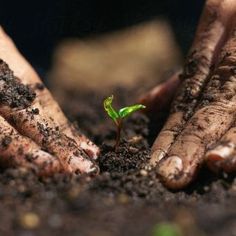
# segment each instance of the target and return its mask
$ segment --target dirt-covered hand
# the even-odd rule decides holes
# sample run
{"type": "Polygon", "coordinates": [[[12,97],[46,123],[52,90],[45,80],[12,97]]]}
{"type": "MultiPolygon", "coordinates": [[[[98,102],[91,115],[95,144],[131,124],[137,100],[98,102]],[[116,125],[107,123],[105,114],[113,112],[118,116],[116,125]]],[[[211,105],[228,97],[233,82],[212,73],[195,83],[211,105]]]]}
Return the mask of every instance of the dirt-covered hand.
{"type": "Polygon", "coordinates": [[[99,150],[94,144],[76,130],[68,121],[48,90],[45,87],[36,73],[30,65],[19,52],[12,41],[0,26],[0,157],[1,165],[8,166],[21,166],[34,169],[40,175],[46,175],[58,172],[76,173],[97,172],[98,169],[94,162],[98,155],[99,150]]]}
{"type": "Polygon", "coordinates": [[[203,11],[193,44],[187,57],[183,71],[179,76],[175,76],[169,81],[155,89],[142,100],[154,113],[154,108],[158,110],[158,99],[164,95],[164,99],[161,100],[160,106],[168,105],[168,97],[175,95],[171,105],[170,114],[164,126],[153,145],[150,164],[157,168],[158,173],[166,186],[173,189],[177,189],[185,187],[193,180],[203,163],[207,163],[211,170],[217,171],[236,172],[236,0],[208,0],[203,11]]]}

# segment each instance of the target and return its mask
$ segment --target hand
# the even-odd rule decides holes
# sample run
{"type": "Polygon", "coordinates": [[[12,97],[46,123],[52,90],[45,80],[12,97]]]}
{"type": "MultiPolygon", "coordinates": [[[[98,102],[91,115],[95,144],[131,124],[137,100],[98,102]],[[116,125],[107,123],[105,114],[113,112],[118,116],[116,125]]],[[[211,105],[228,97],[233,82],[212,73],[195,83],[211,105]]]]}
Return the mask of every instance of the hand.
{"type": "Polygon", "coordinates": [[[171,79],[143,97],[142,102],[149,107],[149,110],[158,114],[158,108],[168,105],[171,98],[175,94],[171,107],[170,114],[164,126],[153,145],[150,164],[156,168],[161,179],[166,186],[172,189],[179,189],[188,185],[195,177],[197,172],[205,161],[211,170],[215,171],[236,172],[236,0],[207,0],[194,40],[181,75],[172,77],[171,79]],[[164,96],[160,103],[157,102],[164,96]],[[168,90],[168,94],[164,92],[168,90]]]}
{"type": "Polygon", "coordinates": [[[33,169],[40,175],[49,175],[58,172],[76,173],[97,172],[98,168],[94,163],[94,159],[98,157],[99,150],[94,144],[81,134],[70,124],[53,98],[50,93],[45,87],[36,73],[30,65],[19,52],[12,41],[0,26],[0,123],[0,159],[1,165],[10,166],[22,166],[33,169]]]}

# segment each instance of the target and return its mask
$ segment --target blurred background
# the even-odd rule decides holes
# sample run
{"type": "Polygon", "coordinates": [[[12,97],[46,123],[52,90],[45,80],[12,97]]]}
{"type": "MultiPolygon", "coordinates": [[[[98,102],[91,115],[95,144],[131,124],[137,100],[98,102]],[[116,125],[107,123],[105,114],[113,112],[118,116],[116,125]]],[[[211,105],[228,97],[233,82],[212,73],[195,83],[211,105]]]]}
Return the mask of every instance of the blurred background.
{"type": "MultiPolygon", "coordinates": [[[[37,70],[42,75],[51,68],[51,78],[63,74],[61,70],[56,72],[59,66],[65,70],[69,70],[68,63],[73,71],[73,62],[76,69],[81,68],[80,70],[72,72],[72,74],[81,73],[87,79],[93,80],[94,75],[90,75],[91,69],[91,64],[96,65],[99,69],[98,62],[101,62],[103,69],[98,77],[102,77],[106,70],[115,71],[118,73],[118,77],[127,73],[127,69],[121,73],[121,63],[119,68],[113,68],[125,59],[130,62],[134,57],[136,61],[134,65],[130,65],[130,70],[134,71],[140,67],[140,70],[152,70],[153,67],[147,66],[155,61],[157,66],[161,63],[161,67],[166,64],[165,69],[181,64],[182,55],[186,54],[193,38],[194,33],[204,2],[203,0],[194,1],[184,0],[96,0],[71,0],[29,1],[1,1],[0,18],[0,23],[14,40],[19,49],[37,70]],[[167,59],[158,61],[158,55],[162,57],[169,57],[168,61],[167,59]],[[80,55],[77,59],[73,53],[80,55]],[[152,56],[148,56],[149,52],[153,52],[152,56]],[[141,61],[136,58],[146,58],[141,61]],[[114,51],[115,49],[120,51],[119,53],[114,51]],[[156,48],[161,50],[154,51],[156,48]],[[80,64],[83,59],[83,65],[80,64]],[[167,65],[169,59],[171,62],[167,65]],[[133,47],[131,51],[129,47],[133,47]],[[65,61],[67,57],[69,61],[65,61]]],[[[146,77],[141,73],[131,73],[132,76],[146,77]]],[[[66,77],[67,73],[61,77],[66,77]]],[[[151,76],[148,72],[147,77],[151,76]]]]}

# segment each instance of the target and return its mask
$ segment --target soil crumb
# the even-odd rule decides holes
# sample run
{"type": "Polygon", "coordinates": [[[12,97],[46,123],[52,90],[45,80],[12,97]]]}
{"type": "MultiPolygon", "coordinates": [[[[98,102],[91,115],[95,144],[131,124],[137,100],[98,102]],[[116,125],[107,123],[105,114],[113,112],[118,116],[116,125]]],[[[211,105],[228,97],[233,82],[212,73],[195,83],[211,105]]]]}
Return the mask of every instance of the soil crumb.
{"type": "MultiPolygon", "coordinates": [[[[0,218],[1,225],[0,230],[0,235],[54,235],[113,236],[156,236],[155,231],[163,225],[177,226],[182,235],[198,236],[203,235],[212,235],[216,236],[235,235],[236,229],[236,211],[235,207],[236,195],[236,178],[226,175],[216,176],[203,169],[192,186],[182,191],[172,192],[163,187],[157,178],[155,170],[149,172],[143,167],[150,157],[150,134],[155,131],[149,129],[149,120],[144,115],[137,113],[133,115],[125,121],[121,144],[118,150],[114,153],[115,128],[104,112],[102,106],[103,95],[96,95],[89,93],[77,93],[69,92],[65,98],[63,106],[65,112],[75,124],[101,147],[101,154],[98,162],[102,173],[95,179],[89,176],[67,176],[60,174],[50,178],[37,178],[34,173],[25,170],[25,168],[1,170],[0,175],[0,207],[1,211],[0,218]]],[[[132,103],[129,98],[137,95],[120,88],[113,92],[119,102],[116,106],[122,106],[132,103]]]]}
{"type": "Polygon", "coordinates": [[[0,104],[2,105],[6,105],[12,108],[25,108],[29,106],[32,103],[36,96],[35,92],[27,85],[22,84],[18,78],[14,76],[13,72],[9,69],[8,65],[2,60],[0,58],[0,104]]]}

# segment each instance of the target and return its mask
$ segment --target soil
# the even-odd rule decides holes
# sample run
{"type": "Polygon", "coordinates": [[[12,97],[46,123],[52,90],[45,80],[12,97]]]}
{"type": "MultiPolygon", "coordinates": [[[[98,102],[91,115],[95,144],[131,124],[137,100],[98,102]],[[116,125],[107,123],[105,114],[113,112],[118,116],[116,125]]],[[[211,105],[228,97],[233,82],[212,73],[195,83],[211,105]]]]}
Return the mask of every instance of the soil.
{"type": "Polygon", "coordinates": [[[25,108],[29,106],[32,103],[36,96],[35,92],[28,86],[27,85],[23,85],[20,80],[16,77],[14,76],[13,71],[10,70],[8,66],[4,61],[0,59],[0,84],[1,82],[0,91],[0,105],[6,105],[12,108],[25,108]]]}
{"type": "MultiPolygon", "coordinates": [[[[161,119],[157,122],[150,121],[145,115],[138,113],[134,114],[125,121],[122,137],[123,137],[120,147],[114,153],[115,128],[110,120],[105,115],[102,105],[102,99],[109,94],[99,94],[92,92],[77,93],[70,90],[64,97],[61,103],[67,116],[77,124],[80,129],[101,147],[101,154],[98,161],[100,168],[100,174],[96,179],[89,176],[72,176],[56,175],[50,178],[40,179],[24,169],[13,169],[1,170],[0,177],[0,235],[67,235],[96,236],[161,236],[168,235],[158,233],[165,222],[173,229],[177,227],[180,232],[172,235],[212,235],[217,236],[236,235],[236,211],[235,207],[236,193],[236,178],[227,175],[215,176],[207,170],[203,169],[194,183],[184,191],[172,192],[163,187],[156,175],[155,171],[147,172],[144,167],[149,158],[150,146],[154,138],[161,126],[161,122],[167,114],[160,114],[161,119]]],[[[113,93],[119,106],[128,105],[134,102],[140,90],[132,89],[133,93],[129,89],[116,88],[113,93]]]]}

